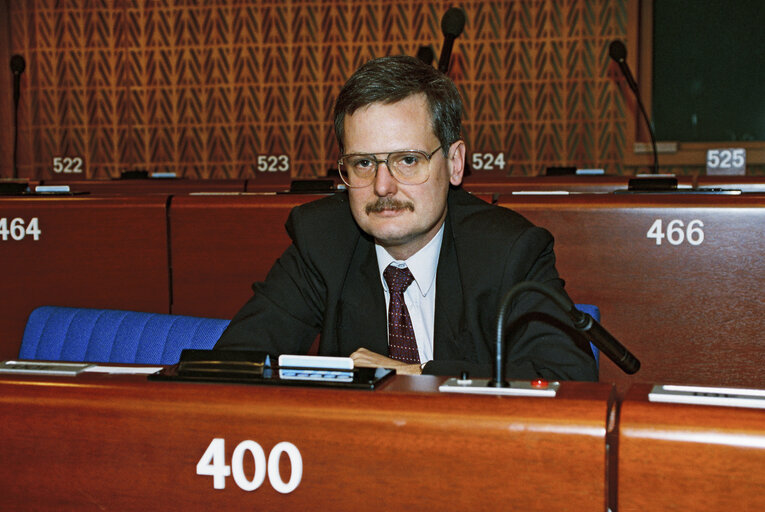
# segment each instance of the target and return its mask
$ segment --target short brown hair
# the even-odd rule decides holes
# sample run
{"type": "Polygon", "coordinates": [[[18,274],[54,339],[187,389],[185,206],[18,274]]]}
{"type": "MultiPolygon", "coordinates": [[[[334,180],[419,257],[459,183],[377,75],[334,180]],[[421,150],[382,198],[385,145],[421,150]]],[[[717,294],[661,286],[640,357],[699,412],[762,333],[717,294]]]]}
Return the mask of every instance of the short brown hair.
{"type": "Polygon", "coordinates": [[[351,115],[360,108],[376,103],[388,104],[397,102],[415,94],[425,93],[430,111],[434,131],[446,155],[451,144],[461,138],[461,125],[463,106],[460,95],[453,81],[444,74],[433,67],[414,57],[401,55],[378,58],[368,61],[355,72],[344,85],[337,98],[334,109],[334,127],[341,154],[344,150],[344,120],[346,115],[351,115]]]}

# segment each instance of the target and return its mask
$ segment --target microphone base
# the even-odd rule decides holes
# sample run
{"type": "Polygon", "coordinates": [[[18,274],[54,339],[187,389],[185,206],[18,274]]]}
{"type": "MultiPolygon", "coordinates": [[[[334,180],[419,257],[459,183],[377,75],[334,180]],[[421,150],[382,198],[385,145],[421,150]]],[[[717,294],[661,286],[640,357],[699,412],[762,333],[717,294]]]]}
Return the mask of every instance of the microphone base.
{"type": "Polygon", "coordinates": [[[540,379],[529,381],[515,381],[505,382],[506,386],[497,386],[494,381],[487,379],[466,379],[450,378],[438,387],[440,392],[502,396],[523,396],[546,397],[555,397],[560,386],[560,382],[556,381],[548,381],[540,379]]]}

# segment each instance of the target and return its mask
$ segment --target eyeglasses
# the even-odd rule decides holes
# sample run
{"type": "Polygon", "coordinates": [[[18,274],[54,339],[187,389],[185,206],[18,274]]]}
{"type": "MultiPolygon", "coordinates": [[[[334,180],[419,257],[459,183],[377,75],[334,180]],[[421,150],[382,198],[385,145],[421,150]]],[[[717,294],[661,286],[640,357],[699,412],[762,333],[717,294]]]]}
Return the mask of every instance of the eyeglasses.
{"type": "Polygon", "coordinates": [[[376,177],[379,164],[385,163],[393,177],[400,183],[408,185],[418,185],[427,181],[430,174],[430,162],[433,155],[443,147],[441,145],[429,153],[418,150],[402,150],[389,153],[385,159],[379,159],[373,154],[349,154],[341,156],[338,162],[339,174],[346,185],[350,188],[362,188],[371,185],[376,177]]]}

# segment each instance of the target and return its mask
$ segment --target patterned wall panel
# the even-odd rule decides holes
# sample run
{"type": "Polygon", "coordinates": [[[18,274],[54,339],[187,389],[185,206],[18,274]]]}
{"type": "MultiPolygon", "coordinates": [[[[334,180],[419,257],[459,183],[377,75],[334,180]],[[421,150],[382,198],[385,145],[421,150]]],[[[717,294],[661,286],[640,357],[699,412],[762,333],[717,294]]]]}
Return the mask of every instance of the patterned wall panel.
{"type": "MultiPolygon", "coordinates": [[[[337,152],[330,117],[335,94],[355,68],[370,58],[399,53],[415,55],[420,46],[431,45],[438,57],[443,41],[439,21],[452,2],[429,0],[371,0],[87,1],[17,0],[10,3],[12,51],[25,55],[28,65],[22,97],[20,175],[36,178],[51,177],[53,157],[82,157],[87,178],[117,177],[124,170],[170,171],[189,178],[256,178],[262,172],[282,173],[285,178],[321,176],[334,164],[337,152]]],[[[500,175],[534,175],[555,164],[605,168],[609,173],[620,173],[626,121],[624,101],[617,83],[618,75],[607,56],[607,43],[626,34],[626,0],[475,0],[459,3],[468,16],[464,34],[455,43],[451,73],[466,103],[465,135],[470,153],[484,154],[473,172],[500,175]]]]}

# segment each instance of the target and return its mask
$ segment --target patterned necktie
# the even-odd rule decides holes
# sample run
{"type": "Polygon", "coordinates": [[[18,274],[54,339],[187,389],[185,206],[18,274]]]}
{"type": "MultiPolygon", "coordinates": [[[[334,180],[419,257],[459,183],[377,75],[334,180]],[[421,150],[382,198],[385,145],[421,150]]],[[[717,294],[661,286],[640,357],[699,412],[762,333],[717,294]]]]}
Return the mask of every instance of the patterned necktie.
{"type": "Polygon", "coordinates": [[[389,357],[410,364],[420,364],[420,359],[414,332],[408,310],[404,301],[403,293],[412,282],[414,278],[408,268],[400,268],[390,265],[383,272],[390,294],[390,299],[388,319],[389,327],[389,357]]]}

